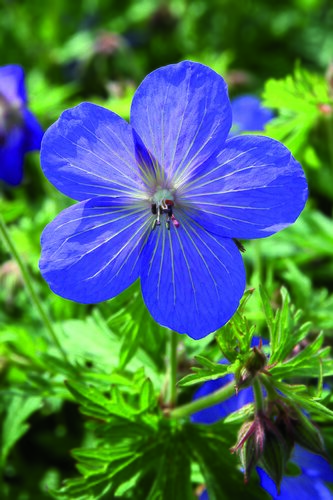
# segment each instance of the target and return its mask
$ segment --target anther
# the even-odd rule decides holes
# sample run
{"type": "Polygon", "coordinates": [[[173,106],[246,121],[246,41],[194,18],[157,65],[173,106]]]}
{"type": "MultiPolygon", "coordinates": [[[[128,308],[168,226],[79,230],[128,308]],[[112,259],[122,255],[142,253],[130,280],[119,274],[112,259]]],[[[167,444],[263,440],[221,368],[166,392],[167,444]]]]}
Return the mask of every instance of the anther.
{"type": "Polygon", "coordinates": [[[172,221],[174,226],[178,229],[180,225],[179,221],[177,220],[173,214],[171,215],[171,219],[172,221]]]}
{"type": "Polygon", "coordinates": [[[166,216],[165,224],[167,229],[170,230],[171,220],[175,228],[179,228],[180,224],[177,220],[173,214],[173,210],[174,202],[169,199],[163,199],[157,203],[151,203],[151,210],[154,215],[157,215],[156,219],[153,224],[153,230],[157,226],[161,226],[160,218],[161,214],[165,214],[166,216]]]}

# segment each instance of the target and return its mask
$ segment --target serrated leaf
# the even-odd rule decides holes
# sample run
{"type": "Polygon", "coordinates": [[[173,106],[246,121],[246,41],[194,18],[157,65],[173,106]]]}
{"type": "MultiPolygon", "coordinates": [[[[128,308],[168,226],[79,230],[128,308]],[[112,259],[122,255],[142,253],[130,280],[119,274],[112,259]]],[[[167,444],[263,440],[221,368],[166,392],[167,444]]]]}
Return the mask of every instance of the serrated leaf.
{"type": "Polygon", "coordinates": [[[108,302],[103,308],[107,317],[107,322],[111,329],[117,332],[122,339],[120,367],[124,368],[132,359],[137,357],[139,348],[148,354],[150,361],[154,362],[154,367],[160,371],[164,371],[164,356],[168,330],[155,322],[147,309],[143,300],[139,284],[140,283],[136,282],[121,294],[108,302]]]}
{"type": "Polygon", "coordinates": [[[7,408],[6,416],[3,423],[2,430],[2,436],[1,459],[2,463],[4,464],[11,449],[14,445],[29,428],[29,424],[26,421],[31,415],[42,406],[42,399],[39,397],[27,397],[23,395],[12,395],[7,408]]]}
{"type": "Polygon", "coordinates": [[[310,397],[307,393],[307,386],[299,386],[297,391],[295,386],[288,385],[282,382],[275,381],[275,387],[279,390],[284,394],[289,397],[301,407],[310,413],[315,414],[327,420],[333,420],[333,411],[332,411],[319,402],[313,399],[310,399],[310,397]]]}

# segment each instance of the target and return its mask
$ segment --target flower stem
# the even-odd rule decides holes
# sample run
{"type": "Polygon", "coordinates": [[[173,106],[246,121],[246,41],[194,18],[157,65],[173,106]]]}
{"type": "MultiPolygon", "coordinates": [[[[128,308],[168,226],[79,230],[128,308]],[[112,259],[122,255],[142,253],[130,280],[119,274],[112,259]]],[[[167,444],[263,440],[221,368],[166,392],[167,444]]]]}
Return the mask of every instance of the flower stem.
{"type": "Polygon", "coordinates": [[[331,115],[327,118],[326,122],[327,136],[328,142],[328,146],[331,164],[331,167],[333,167],[333,116],[331,115]]]}
{"type": "Polygon", "coordinates": [[[168,406],[172,408],[175,406],[177,397],[177,386],[176,388],[177,380],[177,355],[178,335],[175,331],[169,330],[170,335],[169,352],[168,361],[169,359],[169,382],[168,389],[167,402],[168,406]]]}
{"type": "Polygon", "coordinates": [[[263,385],[266,390],[268,399],[269,401],[273,401],[277,399],[279,396],[272,383],[270,379],[271,378],[266,375],[262,374],[261,376],[260,374],[260,379],[263,385]]]}
{"type": "Polygon", "coordinates": [[[261,385],[258,379],[259,378],[254,378],[252,388],[253,386],[253,390],[255,402],[256,415],[257,414],[263,410],[264,406],[264,399],[262,394],[261,385]]]}
{"type": "Polygon", "coordinates": [[[235,394],[235,383],[232,381],[216,391],[196,400],[184,405],[178,407],[173,410],[169,413],[169,417],[174,418],[183,418],[187,417],[196,412],[215,405],[216,404],[224,401],[229,398],[235,394]]]}
{"type": "Polygon", "coordinates": [[[51,322],[48,317],[42,306],[39,298],[37,294],[34,289],[31,278],[28,271],[15,246],[10,236],[10,234],[3,219],[0,214],[0,234],[7,245],[9,251],[13,257],[17,264],[20,270],[23,279],[29,294],[32,302],[35,306],[46,329],[47,329],[55,344],[61,353],[62,356],[67,364],[70,364],[67,356],[58,339],[51,322]]]}

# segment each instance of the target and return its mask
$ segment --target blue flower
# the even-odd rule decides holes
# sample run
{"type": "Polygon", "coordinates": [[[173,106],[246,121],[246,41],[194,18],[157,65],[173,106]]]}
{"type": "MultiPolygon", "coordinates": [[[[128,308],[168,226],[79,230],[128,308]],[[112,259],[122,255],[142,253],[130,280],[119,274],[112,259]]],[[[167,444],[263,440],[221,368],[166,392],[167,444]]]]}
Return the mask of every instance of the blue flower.
{"type": "Polygon", "coordinates": [[[0,179],[13,186],[17,185],[21,182],[23,175],[23,170],[24,156],[27,152],[40,149],[41,141],[43,134],[43,130],[32,113],[27,108],[27,99],[24,81],[24,73],[22,68],[17,65],[7,65],[0,68],[0,179]]]}
{"type": "MultiPolygon", "coordinates": [[[[332,500],[333,494],[325,483],[329,482],[333,483],[333,470],[330,464],[322,457],[304,449],[296,444],[290,463],[294,470],[290,469],[291,475],[287,475],[283,477],[280,488],[280,494],[277,493],[275,484],[265,471],[258,467],[257,468],[261,486],[270,494],[272,499],[277,500],[293,500],[297,490],[297,497],[301,497],[304,500],[332,500]]],[[[237,396],[233,396],[226,401],[200,411],[191,416],[191,422],[200,424],[211,424],[226,417],[231,413],[240,409],[246,404],[253,402],[253,389],[250,387],[241,391],[237,396]]],[[[234,378],[230,374],[215,381],[207,381],[195,392],[194,399],[205,396],[227,384],[234,378]]],[[[209,500],[208,490],[204,490],[199,500],[209,500]]]]}
{"type": "Polygon", "coordinates": [[[60,191],[80,202],[65,210],[43,231],[42,240],[41,272],[53,291],[63,297],[83,303],[94,303],[115,297],[140,277],[143,298],[151,314],[158,323],[197,339],[214,331],[227,322],[236,310],[245,287],[245,273],[241,256],[233,238],[258,238],[268,236],[293,223],[303,209],[307,196],[307,184],[301,167],[282,144],[267,137],[243,136],[227,139],[232,119],[226,84],[221,76],[202,64],[187,61],[158,69],[146,77],[135,93],[132,104],[130,124],[109,110],[86,102],[64,112],[45,134],[42,144],[41,161],[45,175],[60,191]]]}
{"type": "Polygon", "coordinates": [[[297,445],[296,444],[292,457],[291,462],[295,467],[294,475],[285,475],[281,483],[280,494],[276,493],[276,487],[273,481],[263,469],[257,467],[261,486],[270,494],[272,499],[277,500],[295,500],[295,492],[297,492],[297,496],[303,500],[333,500],[333,493],[325,483],[333,483],[333,470],[331,466],[323,457],[314,454],[297,445]]]}
{"type": "Polygon", "coordinates": [[[233,121],[230,135],[234,135],[240,132],[247,131],[261,131],[265,129],[265,125],[274,117],[273,111],[261,105],[261,101],[257,97],[250,95],[244,95],[234,98],[231,102],[233,121]]]}

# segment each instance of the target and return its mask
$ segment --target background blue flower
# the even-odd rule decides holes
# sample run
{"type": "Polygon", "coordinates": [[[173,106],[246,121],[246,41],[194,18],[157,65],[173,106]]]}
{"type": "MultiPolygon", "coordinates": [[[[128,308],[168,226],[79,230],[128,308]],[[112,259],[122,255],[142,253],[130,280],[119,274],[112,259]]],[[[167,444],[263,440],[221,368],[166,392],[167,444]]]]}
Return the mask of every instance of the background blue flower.
{"type": "Polygon", "coordinates": [[[53,291],[63,297],[85,303],[102,301],[115,296],[140,277],[144,301],[154,319],[162,325],[199,339],[225,324],[236,310],[245,286],[245,274],[242,259],[232,238],[258,238],[268,236],[293,223],[303,208],[307,197],[307,184],[301,167],[283,145],[267,137],[243,136],[227,139],[231,124],[231,109],[226,85],[222,77],[204,65],[186,61],[158,69],[146,77],[135,93],[132,104],[130,124],[108,110],[86,102],[65,112],[46,133],[42,143],[41,160],[45,175],[61,192],[81,202],[64,211],[44,230],[42,238],[41,272],[53,291]]]}
{"type": "Polygon", "coordinates": [[[265,129],[265,125],[274,117],[273,111],[263,106],[261,102],[257,97],[250,95],[242,95],[231,100],[232,114],[232,127],[230,135],[234,135],[240,132],[247,131],[261,131],[265,129]]]}
{"type": "MultiPolygon", "coordinates": [[[[333,470],[330,464],[322,457],[308,451],[296,444],[291,459],[291,463],[295,465],[292,475],[285,475],[281,483],[280,494],[277,494],[275,483],[264,470],[258,467],[256,469],[258,473],[261,485],[271,496],[275,500],[294,500],[296,494],[304,500],[331,500],[333,497],[332,493],[325,483],[328,482],[333,482],[333,470]]],[[[192,423],[205,424],[211,424],[226,417],[231,413],[240,409],[246,404],[253,402],[253,391],[251,387],[248,387],[239,392],[237,396],[235,395],[223,402],[195,413],[191,417],[192,423]]],[[[205,382],[194,394],[195,399],[205,396],[227,384],[233,379],[233,375],[229,374],[217,380],[205,382]]],[[[200,500],[208,500],[209,496],[206,489],[200,496],[200,500]]]]}
{"type": "Polygon", "coordinates": [[[24,82],[24,73],[22,68],[17,65],[7,65],[0,68],[0,179],[11,185],[17,185],[21,182],[23,175],[23,168],[24,156],[27,152],[40,149],[41,141],[43,134],[43,130],[32,113],[27,108],[27,97],[24,82]]]}

